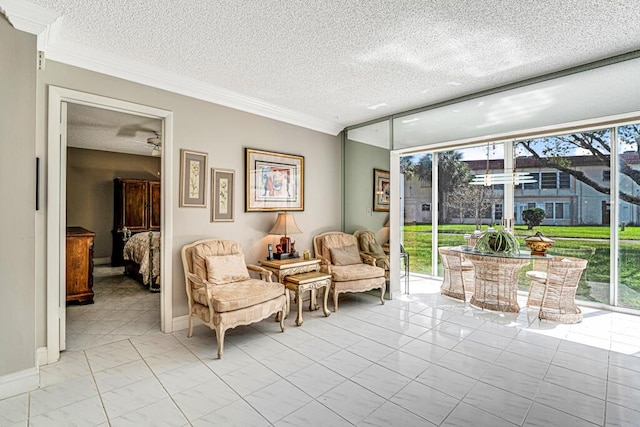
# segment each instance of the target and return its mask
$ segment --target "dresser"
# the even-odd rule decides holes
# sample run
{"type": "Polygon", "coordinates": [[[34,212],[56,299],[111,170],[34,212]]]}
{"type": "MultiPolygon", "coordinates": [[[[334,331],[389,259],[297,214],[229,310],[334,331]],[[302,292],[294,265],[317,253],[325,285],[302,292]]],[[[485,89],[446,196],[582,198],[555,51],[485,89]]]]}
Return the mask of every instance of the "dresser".
{"type": "Polygon", "coordinates": [[[93,285],[93,250],[95,233],[80,227],[67,227],[66,234],[66,301],[84,304],[93,303],[94,293],[92,289],[93,285]]]}
{"type": "Polygon", "coordinates": [[[125,240],[124,232],[126,228],[132,235],[141,232],[160,231],[161,190],[160,181],[154,180],[114,178],[114,227],[112,231],[112,249],[111,266],[124,266],[123,251],[125,240]]]}

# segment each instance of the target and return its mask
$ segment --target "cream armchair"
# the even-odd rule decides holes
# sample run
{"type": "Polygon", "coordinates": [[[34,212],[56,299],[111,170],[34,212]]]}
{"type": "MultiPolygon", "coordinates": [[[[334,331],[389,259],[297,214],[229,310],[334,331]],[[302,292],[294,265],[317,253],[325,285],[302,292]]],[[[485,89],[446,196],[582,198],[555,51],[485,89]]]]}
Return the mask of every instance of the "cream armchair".
{"type": "Polygon", "coordinates": [[[340,232],[327,232],[314,237],[313,242],[315,256],[321,260],[321,270],[332,276],[331,290],[333,297],[334,311],[338,310],[338,297],[340,293],[351,292],[362,292],[374,289],[380,289],[380,300],[384,305],[384,296],[386,288],[385,269],[375,266],[375,259],[369,256],[359,254],[357,239],[352,235],[340,232]]]}
{"type": "Polygon", "coordinates": [[[208,326],[215,331],[218,345],[218,359],[223,355],[225,330],[241,325],[246,325],[260,321],[275,313],[279,315],[281,331],[284,331],[284,320],[286,307],[287,293],[283,285],[272,281],[272,272],[258,266],[246,265],[240,244],[227,240],[205,239],[184,246],[181,251],[189,310],[189,329],[188,336],[191,337],[193,332],[193,315],[197,316],[208,326]],[[249,277],[249,270],[259,274],[262,279],[257,279],[249,277]]]}
{"type": "Polygon", "coordinates": [[[357,240],[359,249],[362,255],[368,256],[374,259],[375,265],[384,269],[385,271],[385,277],[388,282],[389,279],[389,269],[390,271],[389,255],[385,253],[381,245],[377,242],[376,237],[374,232],[366,230],[357,230],[354,234],[357,240]]]}

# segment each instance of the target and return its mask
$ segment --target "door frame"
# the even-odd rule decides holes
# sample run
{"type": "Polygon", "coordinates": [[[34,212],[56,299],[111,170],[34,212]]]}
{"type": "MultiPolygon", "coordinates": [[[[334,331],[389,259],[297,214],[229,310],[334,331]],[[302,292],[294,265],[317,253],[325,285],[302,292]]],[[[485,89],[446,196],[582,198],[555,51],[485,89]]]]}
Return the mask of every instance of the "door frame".
{"type": "Polygon", "coordinates": [[[161,163],[161,249],[161,293],[160,312],[161,332],[172,333],[172,259],[173,235],[172,231],[173,169],[173,112],[125,101],[49,85],[48,92],[47,147],[47,200],[46,223],[46,297],[47,363],[53,363],[60,358],[61,342],[65,333],[60,324],[66,310],[65,263],[66,219],[66,166],[66,124],[63,103],[71,103],[84,105],[158,119],[163,121],[162,129],[163,141],[161,163]]]}

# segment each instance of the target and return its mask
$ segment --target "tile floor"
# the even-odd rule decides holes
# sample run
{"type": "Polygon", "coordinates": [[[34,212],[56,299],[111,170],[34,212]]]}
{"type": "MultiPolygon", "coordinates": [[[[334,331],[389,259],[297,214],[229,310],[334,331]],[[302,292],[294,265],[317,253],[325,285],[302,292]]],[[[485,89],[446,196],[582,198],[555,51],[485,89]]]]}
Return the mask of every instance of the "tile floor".
{"type": "Polygon", "coordinates": [[[232,330],[227,335],[224,358],[216,359],[215,336],[208,328],[199,325],[189,340],[184,329],[171,334],[147,333],[80,350],[63,352],[60,362],[41,368],[42,389],[0,401],[0,426],[100,425],[235,426],[540,426],[639,426],[640,418],[640,317],[587,309],[583,323],[574,326],[537,321],[535,310],[525,308],[516,315],[477,310],[467,304],[438,295],[438,282],[412,277],[412,294],[379,306],[376,295],[354,294],[341,297],[340,311],[325,319],[320,312],[304,312],[305,324],[296,328],[293,315],[287,319],[287,330],[281,334],[277,323],[269,320],[232,330]]]}
{"type": "Polygon", "coordinates": [[[123,274],[123,267],[114,267],[98,265],[94,269],[94,304],[68,306],[66,311],[67,321],[67,338],[66,343],[68,351],[75,351],[160,331],[160,294],[150,292],[135,280],[123,274]]]}

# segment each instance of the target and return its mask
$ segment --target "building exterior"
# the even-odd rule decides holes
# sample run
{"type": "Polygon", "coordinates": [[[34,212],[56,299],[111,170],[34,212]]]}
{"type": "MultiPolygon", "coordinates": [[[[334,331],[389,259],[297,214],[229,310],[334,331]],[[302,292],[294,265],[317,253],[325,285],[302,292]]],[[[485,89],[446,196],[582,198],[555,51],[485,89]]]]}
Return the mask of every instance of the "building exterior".
{"type": "MultiPolygon", "coordinates": [[[[546,217],[542,225],[608,225],[610,221],[610,195],[599,191],[566,172],[562,172],[552,168],[539,166],[534,157],[522,157],[517,159],[518,171],[527,173],[535,179],[535,183],[518,184],[514,192],[514,216],[516,224],[523,224],[522,214],[525,209],[535,207],[545,210],[546,217]]],[[[405,222],[431,223],[432,211],[431,182],[414,177],[404,183],[405,222]]],[[[612,178],[608,167],[604,167],[593,156],[576,156],[569,159],[574,168],[601,186],[608,188],[612,178]]],[[[621,200],[620,207],[620,222],[627,224],[640,224],[640,205],[621,200]]],[[[640,196],[640,186],[626,175],[621,175],[619,184],[620,192],[637,197],[640,196]]],[[[483,215],[482,224],[499,223],[503,216],[503,207],[501,202],[497,201],[492,204],[490,213],[483,215]]],[[[474,175],[485,173],[488,164],[484,160],[464,161],[474,175]]],[[[640,155],[636,152],[621,154],[622,159],[633,169],[640,170],[640,155]]],[[[503,160],[490,160],[489,169],[494,172],[502,171],[503,160]]],[[[458,216],[448,212],[446,222],[460,222],[458,216]]],[[[497,185],[493,187],[499,200],[503,193],[503,187],[497,185]]],[[[467,212],[464,222],[472,223],[476,220],[467,212]]]]}

